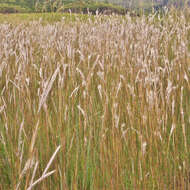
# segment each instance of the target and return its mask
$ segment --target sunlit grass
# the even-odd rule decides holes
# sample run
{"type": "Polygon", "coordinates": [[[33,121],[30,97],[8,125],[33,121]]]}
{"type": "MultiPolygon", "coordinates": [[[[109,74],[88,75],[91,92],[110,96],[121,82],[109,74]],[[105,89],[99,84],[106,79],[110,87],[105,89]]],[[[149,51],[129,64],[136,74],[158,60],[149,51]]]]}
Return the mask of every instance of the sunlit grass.
{"type": "MultiPolygon", "coordinates": [[[[27,14],[29,13],[24,13],[20,14],[20,13],[18,14],[0,14],[0,23],[6,23],[4,22],[10,23],[16,25],[23,23],[27,24],[29,22],[34,21],[38,21],[40,20],[42,24],[48,24],[62,21],[64,19],[69,22],[71,21],[75,21],[76,19],[77,18],[84,21],[88,19],[90,17],[87,15],[78,14],[60,13],[33,13],[27,14]]],[[[92,15],[91,17],[93,17],[92,15]]]]}
{"type": "Polygon", "coordinates": [[[190,168],[189,164],[190,102],[189,96],[190,90],[190,59],[189,50],[190,22],[186,16],[186,12],[177,12],[173,11],[161,16],[153,15],[131,18],[128,14],[124,17],[118,16],[101,16],[49,14],[16,15],[14,21],[14,15],[0,17],[0,75],[1,79],[0,88],[0,189],[52,189],[84,189],[88,190],[111,189],[133,189],[137,190],[168,189],[190,189],[189,176],[190,168]]]}

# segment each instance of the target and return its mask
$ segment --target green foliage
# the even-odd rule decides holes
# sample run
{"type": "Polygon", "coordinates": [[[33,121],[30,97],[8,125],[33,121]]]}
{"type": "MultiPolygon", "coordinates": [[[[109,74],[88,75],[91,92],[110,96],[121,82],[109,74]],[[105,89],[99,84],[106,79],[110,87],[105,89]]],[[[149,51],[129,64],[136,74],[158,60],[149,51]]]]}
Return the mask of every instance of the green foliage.
{"type": "Polygon", "coordinates": [[[125,9],[119,6],[114,5],[112,4],[97,2],[92,2],[86,1],[88,2],[82,1],[75,1],[77,2],[70,3],[63,6],[59,9],[57,10],[59,11],[68,12],[68,11],[81,13],[81,12],[85,13],[90,12],[95,14],[98,9],[99,14],[100,13],[103,13],[104,11],[109,10],[111,12],[117,13],[119,14],[123,14],[127,11],[125,9]]]}
{"type": "Polygon", "coordinates": [[[101,2],[97,2],[89,0],[45,0],[19,0],[5,1],[1,0],[0,3],[1,8],[0,12],[4,13],[5,12],[9,13],[10,12],[24,12],[29,11],[42,12],[54,12],[68,10],[68,9],[75,10],[75,12],[80,12],[82,11],[87,12],[87,8],[88,9],[94,13],[97,9],[102,10],[109,9],[111,10],[119,13],[124,12],[124,9],[119,6],[114,5],[112,4],[101,2]]]}
{"type": "Polygon", "coordinates": [[[163,0],[159,1],[153,0],[141,0],[143,1],[137,0],[132,0],[134,1],[128,0],[0,0],[0,3],[1,7],[0,12],[4,13],[17,12],[46,12],[67,11],[70,9],[74,11],[75,12],[87,12],[87,9],[94,13],[97,9],[102,10],[111,10],[114,12],[122,14],[125,12],[124,9],[141,9],[150,10],[154,7],[156,9],[160,9],[164,6],[166,6],[170,7],[173,5],[176,7],[183,7],[185,4],[185,2],[190,2],[189,0],[188,1],[182,0],[176,1],[178,0],[163,0]]]}
{"type": "Polygon", "coordinates": [[[21,13],[32,12],[30,11],[32,10],[27,7],[23,7],[19,5],[12,5],[3,3],[1,4],[0,5],[0,13],[21,13]]]}

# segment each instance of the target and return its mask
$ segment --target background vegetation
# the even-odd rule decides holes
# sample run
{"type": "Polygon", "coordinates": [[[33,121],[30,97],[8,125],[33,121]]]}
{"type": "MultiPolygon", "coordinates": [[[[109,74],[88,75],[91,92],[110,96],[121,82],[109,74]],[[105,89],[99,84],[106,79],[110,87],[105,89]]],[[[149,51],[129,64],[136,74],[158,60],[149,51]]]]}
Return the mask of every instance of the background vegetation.
{"type": "Polygon", "coordinates": [[[116,12],[117,13],[123,13],[123,8],[128,10],[141,8],[142,9],[151,10],[154,6],[154,8],[159,9],[165,6],[169,6],[173,5],[176,7],[180,7],[184,6],[185,2],[188,4],[189,0],[0,0],[0,12],[3,13],[25,12],[55,12],[59,11],[63,12],[65,8],[67,12],[68,9],[74,10],[72,11],[78,12],[82,11],[86,12],[87,9],[93,12],[97,8],[101,10],[110,9],[116,12]]]}

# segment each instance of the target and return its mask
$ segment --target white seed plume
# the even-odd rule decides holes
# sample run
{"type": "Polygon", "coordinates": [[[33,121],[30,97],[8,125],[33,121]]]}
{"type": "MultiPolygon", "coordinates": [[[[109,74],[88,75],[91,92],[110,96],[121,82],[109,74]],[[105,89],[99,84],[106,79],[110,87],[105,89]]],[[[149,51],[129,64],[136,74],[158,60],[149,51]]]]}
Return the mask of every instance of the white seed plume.
{"type": "Polygon", "coordinates": [[[45,102],[50,91],[55,80],[60,68],[60,67],[59,65],[56,69],[49,82],[47,80],[48,83],[46,87],[46,88],[43,89],[43,92],[40,98],[39,102],[38,113],[39,113],[42,106],[45,102]]]}

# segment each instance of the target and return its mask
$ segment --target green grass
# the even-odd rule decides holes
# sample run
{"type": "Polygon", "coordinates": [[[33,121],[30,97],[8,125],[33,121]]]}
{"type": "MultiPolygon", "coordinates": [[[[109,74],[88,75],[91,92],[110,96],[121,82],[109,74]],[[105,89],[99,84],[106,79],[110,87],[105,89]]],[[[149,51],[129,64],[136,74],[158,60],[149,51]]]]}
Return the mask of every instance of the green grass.
{"type": "Polygon", "coordinates": [[[189,189],[190,153],[189,148],[190,122],[189,118],[190,108],[189,94],[190,90],[190,58],[189,54],[190,40],[190,28],[189,11],[176,11],[172,10],[164,15],[151,15],[132,18],[128,16],[105,16],[99,15],[95,16],[71,14],[22,14],[0,15],[0,22],[0,142],[0,189],[29,190],[36,180],[41,179],[32,189],[55,190],[100,190],[123,190],[128,189],[141,190],[184,190],[189,189]]]}
{"type": "MultiPolygon", "coordinates": [[[[21,23],[26,23],[34,21],[38,21],[40,20],[42,24],[45,24],[59,22],[63,20],[63,19],[67,22],[74,21],[77,19],[83,20],[84,21],[88,19],[88,15],[78,15],[74,14],[70,15],[69,13],[29,13],[31,14],[25,13],[21,13],[23,14],[9,14],[11,15],[4,14],[0,14],[0,23],[4,23],[7,22],[12,24],[17,25],[21,23]]],[[[91,16],[92,18],[94,17],[92,16],[91,16]]]]}

